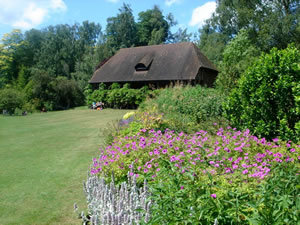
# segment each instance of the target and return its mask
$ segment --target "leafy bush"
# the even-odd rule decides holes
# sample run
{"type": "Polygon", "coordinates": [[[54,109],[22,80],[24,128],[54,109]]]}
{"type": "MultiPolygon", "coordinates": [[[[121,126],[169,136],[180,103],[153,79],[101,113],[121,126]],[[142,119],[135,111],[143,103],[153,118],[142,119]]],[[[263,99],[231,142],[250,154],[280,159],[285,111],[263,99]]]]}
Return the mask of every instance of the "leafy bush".
{"type": "Polygon", "coordinates": [[[13,114],[17,108],[21,110],[24,103],[24,97],[23,93],[19,91],[12,88],[6,88],[1,90],[0,91],[0,109],[2,113],[2,110],[6,110],[9,114],[13,114]]]}
{"type": "Polygon", "coordinates": [[[84,103],[84,97],[81,91],[76,82],[60,76],[55,78],[49,75],[47,72],[39,70],[34,70],[34,76],[31,82],[27,85],[25,89],[27,97],[33,101],[34,101],[33,105],[40,109],[44,108],[49,111],[54,110],[66,109],[85,104],[84,103]]]}
{"type": "Polygon", "coordinates": [[[209,128],[214,122],[227,123],[222,117],[222,102],[224,101],[224,97],[222,93],[215,89],[198,86],[193,87],[191,86],[176,86],[171,88],[167,88],[160,91],[158,96],[152,99],[148,99],[140,105],[139,109],[142,111],[149,111],[153,109],[153,107],[157,109],[158,113],[164,113],[164,118],[168,124],[168,128],[178,131],[192,132],[198,130],[200,126],[202,129],[209,128]]]}
{"type": "Polygon", "coordinates": [[[270,139],[278,136],[286,140],[291,139],[297,141],[300,136],[300,99],[300,51],[293,47],[282,50],[272,49],[271,53],[262,55],[259,60],[244,73],[238,84],[237,88],[232,91],[225,107],[225,115],[235,127],[242,129],[249,128],[255,135],[262,136],[270,139]]]}
{"type": "Polygon", "coordinates": [[[276,224],[293,224],[297,222],[297,212],[299,212],[299,205],[296,198],[297,192],[295,188],[299,183],[298,175],[299,167],[298,163],[300,146],[275,139],[271,142],[267,142],[265,138],[260,139],[250,134],[249,130],[242,132],[229,127],[225,129],[221,129],[213,136],[202,130],[196,133],[189,135],[182,133],[177,134],[173,131],[167,129],[165,132],[142,129],[137,135],[129,137],[119,137],[114,140],[113,144],[101,150],[99,158],[94,158],[91,173],[103,177],[110,183],[110,175],[114,170],[115,176],[115,181],[117,185],[127,181],[131,177],[136,177],[138,186],[142,186],[144,179],[148,181],[152,204],[150,224],[165,223],[175,224],[184,221],[194,224],[211,224],[217,220],[221,224],[256,224],[276,224]],[[284,209],[290,208],[293,212],[289,210],[268,221],[271,211],[267,207],[273,201],[273,212],[284,209]],[[279,202],[272,195],[285,198],[286,203],[279,202]]]}
{"type": "Polygon", "coordinates": [[[100,84],[100,85],[99,89],[89,93],[87,97],[87,104],[90,106],[94,102],[103,102],[105,105],[105,107],[116,108],[135,108],[145,100],[149,92],[149,90],[147,86],[144,87],[140,89],[134,89],[130,88],[129,84],[125,84],[122,88],[118,83],[113,83],[108,89],[104,84],[100,84]]]}
{"type": "Polygon", "coordinates": [[[241,75],[255,59],[255,57],[259,56],[261,52],[253,45],[249,39],[247,31],[242,29],[234,39],[227,44],[223,53],[223,59],[219,66],[221,72],[218,74],[216,82],[216,87],[224,92],[228,93],[236,86],[237,82],[241,75]]]}
{"type": "Polygon", "coordinates": [[[73,80],[69,80],[64,77],[57,77],[53,83],[55,93],[54,104],[53,108],[56,109],[68,109],[77,106],[84,105],[84,100],[83,102],[84,97],[79,87],[75,81],[73,80]]]}

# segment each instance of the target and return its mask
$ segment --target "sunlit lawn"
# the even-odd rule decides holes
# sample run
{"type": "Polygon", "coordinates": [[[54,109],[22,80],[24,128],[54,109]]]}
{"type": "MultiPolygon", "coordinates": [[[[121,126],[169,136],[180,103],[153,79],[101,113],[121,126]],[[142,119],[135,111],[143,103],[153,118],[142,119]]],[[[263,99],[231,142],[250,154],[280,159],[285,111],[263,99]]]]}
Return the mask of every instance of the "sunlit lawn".
{"type": "Polygon", "coordinates": [[[0,116],[0,224],[73,224],[80,224],[80,220],[78,220],[73,212],[73,205],[76,201],[80,208],[84,210],[85,204],[85,197],[82,190],[82,182],[85,180],[87,171],[93,156],[97,155],[99,147],[103,141],[101,129],[109,122],[120,118],[127,112],[123,110],[111,110],[95,111],[83,108],[78,109],[65,111],[42,113],[38,113],[26,116],[0,116]]]}

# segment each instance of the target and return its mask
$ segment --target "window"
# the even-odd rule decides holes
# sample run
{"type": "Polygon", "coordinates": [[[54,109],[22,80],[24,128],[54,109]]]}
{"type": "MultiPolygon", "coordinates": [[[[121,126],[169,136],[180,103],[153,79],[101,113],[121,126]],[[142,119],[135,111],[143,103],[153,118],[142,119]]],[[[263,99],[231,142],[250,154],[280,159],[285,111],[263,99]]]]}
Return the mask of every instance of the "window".
{"type": "Polygon", "coordinates": [[[144,71],[148,70],[146,66],[147,65],[142,64],[144,63],[139,63],[135,66],[135,70],[138,71],[144,71]]]}
{"type": "Polygon", "coordinates": [[[153,59],[153,55],[149,54],[146,55],[140,60],[139,61],[136,65],[135,68],[136,72],[143,71],[148,71],[150,69],[153,59]]]}

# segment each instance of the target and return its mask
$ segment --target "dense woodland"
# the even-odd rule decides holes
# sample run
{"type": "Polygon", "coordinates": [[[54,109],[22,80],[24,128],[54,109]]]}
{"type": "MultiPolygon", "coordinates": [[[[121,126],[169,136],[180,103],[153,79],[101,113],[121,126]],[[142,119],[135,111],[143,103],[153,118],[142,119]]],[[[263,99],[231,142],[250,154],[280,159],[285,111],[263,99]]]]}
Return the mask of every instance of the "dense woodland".
{"type": "Polygon", "coordinates": [[[40,30],[32,29],[23,33],[19,30],[14,30],[3,36],[0,46],[0,86],[2,99],[7,99],[2,105],[1,109],[5,108],[12,111],[16,108],[29,111],[45,108],[49,110],[65,109],[84,104],[85,98],[84,94],[88,86],[88,82],[96,66],[102,61],[110,57],[120,48],[167,43],[174,43],[186,41],[194,41],[203,53],[217,65],[220,71],[216,86],[226,92],[234,87],[239,77],[252,62],[258,56],[263,52],[268,52],[274,47],[284,49],[292,42],[298,49],[300,45],[300,19],[299,0],[245,0],[241,1],[233,0],[217,0],[217,10],[197,34],[188,33],[186,29],[179,29],[175,32],[171,32],[171,28],[176,25],[176,19],[172,14],[165,15],[158,6],[139,13],[138,18],[134,18],[130,5],[124,4],[119,10],[118,14],[107,19],[107,24],[104,29],[98,22],[85,21],[81,24],[77,23],[72,25],[62,24],[47,27],[40,30]]]}

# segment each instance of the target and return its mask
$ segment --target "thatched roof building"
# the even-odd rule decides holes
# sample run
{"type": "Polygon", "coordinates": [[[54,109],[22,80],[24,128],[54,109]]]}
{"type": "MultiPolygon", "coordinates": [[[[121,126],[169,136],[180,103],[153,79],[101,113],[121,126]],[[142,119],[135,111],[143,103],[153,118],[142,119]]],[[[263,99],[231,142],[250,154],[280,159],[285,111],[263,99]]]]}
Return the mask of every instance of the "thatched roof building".
{"type": "Polygon", "coordinates": [[[159,87],[167,85],[173,82],[179,82],[212,86],[218,73],[216,67],[200,51],[193,43],[180,43],[176,44],[170,44],[146,46],[142,47],[126,48],[120,50],[99,68],[94,73],[89,83],[93,84],[106,83],[110,84],[114,82],[123,83],[129,83],[133,86],[139,87],[144,85],[151,84],[159,87]]]}

